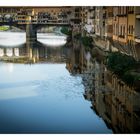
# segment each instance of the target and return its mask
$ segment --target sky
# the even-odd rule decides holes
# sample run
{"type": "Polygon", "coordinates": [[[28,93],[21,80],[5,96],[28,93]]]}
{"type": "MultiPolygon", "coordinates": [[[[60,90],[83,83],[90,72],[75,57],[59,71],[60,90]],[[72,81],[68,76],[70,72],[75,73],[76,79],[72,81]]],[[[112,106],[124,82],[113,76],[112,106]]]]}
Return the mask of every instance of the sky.
{"type": "Polygon", "coordinates": [[[0,2],[0,6],[112,6],[110,5],[115,6],[133,6],[131,5],[135,6],[139,6],[140,4],[140,0],[128,0],[130,1],[126,0],[1,0],[0,2]]]}

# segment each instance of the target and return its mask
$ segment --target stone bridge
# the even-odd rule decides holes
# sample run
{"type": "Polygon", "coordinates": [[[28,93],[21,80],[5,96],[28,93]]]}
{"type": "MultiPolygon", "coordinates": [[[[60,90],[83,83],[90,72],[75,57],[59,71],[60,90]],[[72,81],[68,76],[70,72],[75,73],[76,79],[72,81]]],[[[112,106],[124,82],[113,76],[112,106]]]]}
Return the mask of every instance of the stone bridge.
{"type": "Polygon", "coordinates": [[[5,25],[13,26],[21,29],[26,31],[26,40],[36,40],[37,36],[37,31],[39,28],[51,26],[59,26],[59,27],[63,26],[67,26],[71,28],[71,22],[72,14],[71,16],[72,11],[71,7],[33,7],[35,8],[29,7],[0,7],[0,26],[5,25]]]}

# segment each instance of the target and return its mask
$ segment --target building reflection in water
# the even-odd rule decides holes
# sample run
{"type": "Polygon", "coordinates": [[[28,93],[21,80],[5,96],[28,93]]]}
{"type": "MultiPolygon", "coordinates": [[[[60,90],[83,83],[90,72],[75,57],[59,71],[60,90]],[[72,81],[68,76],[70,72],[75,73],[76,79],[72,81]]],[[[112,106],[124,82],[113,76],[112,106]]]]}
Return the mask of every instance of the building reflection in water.
{"type": "Polygon", "coordinates": [[[38,42],[28,42],[20,47],[12,48],[0,48],[0,59],[3,60],[15,62],[33,63],[40,62],[44,62],[59,63],[66,62],[66,67],[69,72],[74,75],[79,73],[82,77],[85,90],[84,97],[91,102],[91,109],[105,121],[106,125],[116,133],[139,133],[140,121],[140,93],[134,90],[119,79],[110,71],[106,67],[103,62],[104,62],[104,55],[100,54],[100,50],[96,49],[94,50],[95,54],[91,55],[90,51],[84,49],[78,41],[76,44],[73,42],[61,47],[48,47],[38,42]]]}
{"type": "Polygon", "coordinates": [[[62,47],[47,47],[46,45],[39,43],[41,42],[35,41],[37,42],[27,42],[23,45],[17,46],[15,48],[13,47],[0,47],[0,60],[10,62],[25,63],[29,63],[44,62],[57,62],[61,63],[65,61],[65,49],[62,45],[62,47]]]}
{"type": "Polygon", "coordinates": [[[80,44],[78,47],[74,47],[78,45],[76,44],[70,49],[67,61],[66,66],[70,73],[75,74],[81,74],[83,81],[83,82],[85,89],[84,97],[92,103],[91,109],[98,115],[103,119],[108,127],[108,128],[112,129],[114,133],[139,133],[140,131],[139,129],[140,125],[140,95],[139,91],[134,91],[131,87],[127,86],[124,82],[117,78],[117,76],[107,69],[103,62],[104,62],[105,58],[104,54],[99,50],[96,47],[92,56],[89,51],[84,49],[80,44]]]}

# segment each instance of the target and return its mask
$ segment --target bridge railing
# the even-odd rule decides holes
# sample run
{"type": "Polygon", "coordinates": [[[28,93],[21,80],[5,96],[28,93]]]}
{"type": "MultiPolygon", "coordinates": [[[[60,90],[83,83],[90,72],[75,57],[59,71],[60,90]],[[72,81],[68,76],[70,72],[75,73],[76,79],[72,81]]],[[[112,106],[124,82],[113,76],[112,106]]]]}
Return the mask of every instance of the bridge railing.
{"type": "Polygon", "coordinates": [[[36,20],[29,21],[31,20],[0,20],[0,23],[3,23],[3,25],[6,24],[6,25],[19,24],[54,24],[67,25],[71,23],[68,21],[53,20],[46,21],[44,20],[40,21],[36,20]]]}

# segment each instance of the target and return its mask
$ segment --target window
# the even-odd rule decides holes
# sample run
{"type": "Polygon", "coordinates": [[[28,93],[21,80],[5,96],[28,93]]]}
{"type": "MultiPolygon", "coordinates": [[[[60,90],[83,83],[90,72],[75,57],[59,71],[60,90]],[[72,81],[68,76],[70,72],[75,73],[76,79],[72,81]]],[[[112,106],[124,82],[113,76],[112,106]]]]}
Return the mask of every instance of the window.
{"type": "Polygon", "coordinates": [[[113,34],[115,34],[115,24],[113,24],[113,34]]]}
{"type": "Polygon", "coordinates": [[[128,33],[131,34],[133,34],[133,25],[129,25],[128,29],[128,33]]]}
{"type": "Polygon", "coordinates": [[[134,8],[135,7],[131,6],[129,7],[128,8],[128,13],[130,14],[134,13],[134,8]]]}
{"type": "Polygon", "coordinates": [[[119,13],[121,16],[121,9],[123,8],[119,7],[119,13]]]}
{"type": "Polygon", "coordinates": [[[114,28],[113,29],[114,35],[116,35],[116,24],[114,24],[114,28]]]}
{"type": "Polygon", "coordinates": [[[125,36],[125,24],[123,27],[123,34],[121,35],[125,36]]]}
{"type": "Polygon", "coordinates": [[[132,46],[133,44],[133,40],[129,40],[128,43],[129,46],[132,46]]]}
{"type": "Polygon", "coordinates": [[[108,25],[108,33],[112,33],[113,32],[112,28],[113,30],[113,26],[112,25],[108,25]]]}
{"type": "Polygon", "coordinates": [[[118,24],[116,24],[116,35],[118,35],[118,24]]]}
{"type": "Polygon", "coordinates": [[[133,46],[133,40],[130,40],[130,45],[133,46]]]}
{"type": "Polygon", "coordinates": [[[122,26],[120,24],[120,35],[122,35],[122,26]]]}
{"type": "Polygon", "coordinates": [[[133,34],[133,24],[131,27],[131,34],[133,34]]]}
{"type": "Polygon", "coordinates": [[[124,13],[122,14],[126,14],[126,7],[124,7],[124,13]]]}
{"type": "Polygon", "coordinates": [[[125,25],[120,25],[119,29],[120,27],[119,32],[119,37],[124,38],[125,36],[125,25]]]}
{"type": "Polygon", "coordinates": [[[121,15],[123,11],[123,7],[121,7],[120,9],[120,13],[121,15]]]}

